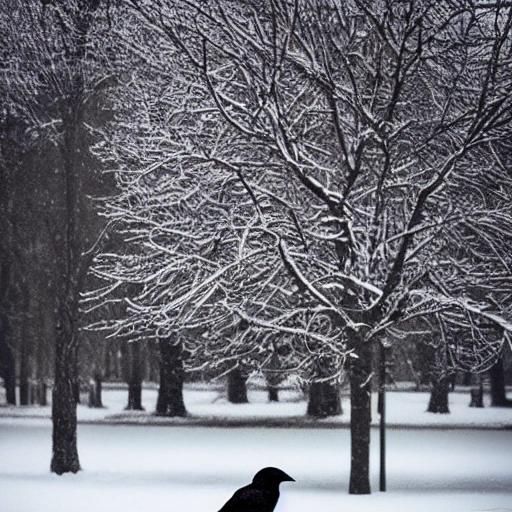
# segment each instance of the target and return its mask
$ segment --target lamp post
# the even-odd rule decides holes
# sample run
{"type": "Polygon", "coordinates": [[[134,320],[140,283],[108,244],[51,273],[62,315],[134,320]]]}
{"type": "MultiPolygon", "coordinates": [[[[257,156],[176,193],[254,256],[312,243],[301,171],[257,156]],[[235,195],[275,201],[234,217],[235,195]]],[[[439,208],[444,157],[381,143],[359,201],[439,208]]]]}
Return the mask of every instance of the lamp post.
{"type": "Polygon", "coordinates": [[[385,390],[387,369],[386,366],[386,350],[387,348],[384,341],[379,342],[380,355],[379,362],[379,381],[378,404],[378,412],[380,416],[380,469],[379,490],[383,492],[386,491],[386,439],[385,437],[386,433],[385,414],[386,410],[385,403],[385,390]]]}

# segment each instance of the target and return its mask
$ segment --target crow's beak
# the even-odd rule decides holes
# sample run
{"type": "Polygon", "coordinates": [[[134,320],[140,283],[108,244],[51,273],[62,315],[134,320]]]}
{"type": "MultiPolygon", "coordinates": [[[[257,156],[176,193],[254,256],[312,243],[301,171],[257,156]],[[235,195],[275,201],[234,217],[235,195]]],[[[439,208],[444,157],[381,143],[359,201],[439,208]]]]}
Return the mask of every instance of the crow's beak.
{"type": "Polygon", "coordinates": [[[286,473],[285,476],[283,479],[283,481],[288,481],[295,482],[295,479],[294,479],[288,475],[286,473]]]}

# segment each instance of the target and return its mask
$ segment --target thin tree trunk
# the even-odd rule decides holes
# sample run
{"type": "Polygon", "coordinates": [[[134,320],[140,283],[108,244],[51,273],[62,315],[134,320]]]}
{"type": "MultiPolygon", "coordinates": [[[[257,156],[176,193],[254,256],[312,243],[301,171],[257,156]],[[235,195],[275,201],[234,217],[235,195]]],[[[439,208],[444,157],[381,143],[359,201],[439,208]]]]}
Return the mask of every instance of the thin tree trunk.
{"type": "Polygon", "coordinates": [[[127,354],[128,360],[127,365],[128,373],[127,377],[128,391],[128,402],[126,410],[144,410],[142,403],[142,370],[140,348],[140,344],[137,342],[129,342],[127,348],[127,354]]]}
{"type": "Polygon", "coordinates": [[[37,404],[44,406],[48,406],[47,393],[48,389],[47,380],[49,374],[48,367],[48,361],[50,353],[48,340],[52,339],[54,331],[54,325],[53,310],[51,314],[48,307],[44,307],[40,302],[39,311],[39,323],[41,327],[38,333],[39,340],[35,352],[35,358],[37,386],[36,400],[37,404]]]}
{"type": "MultiPolygon", "coordinates": [[[[29,358],[27,344],[25,339],[20,340],[21,345],[20,349],[19,370],[19,397],[21,406],[25,406],[30,405],[30,391],[29,372],[30,374],[29,365],[29,358]]],[[[21,331],[23,338],[26,333],[24,328],[21,331]]]]}
{"type": "Polygon", "coordinates": [[[349,494],[370,494],[371,490],[369,478],[370,428],[371,422],[371,393],[372,353],[370,344],[360,339],[357,343],[353,343],[352,347],[355,351],[357,358],[351,358],[349,371],[351,408],[351,420],[350,424],[351,438],[351,465],[349,487],[349,494]]]}
{"type": "Polygon", "coordinates": [[[49,405],[48,404],[47,395],[48,387],[46,381],[43,379],[39,380],[38,379],[37,388],[37,401],[38,405],[45,406],[49,405]]]}
{"type": "Polygon", "coordinates": [[[12,405],[16,405],[16,389],[15,366],[14,359],[11,348],[8,344],[5,333],[5,329],[2,329],[0,342],[0,377],[4,380],[4,384],[6,395],[6,403],[12,405]]]}
{"type": "Polygon", "coordinates": [[[181,353],[181,347],[172,343],[170,339],[159,339],[160,363],[160,383],[156,411],[157,415],[175,417],[185,417],[187,413],[185,406],[183,395],[183,390],[184,374],[181,353]]]}
{"type": "Polygon", "coordinates": [[[95,387],[95,403],[97,408],[101,408],[103,407],[102,400],[102,378],[101,374],[97,373],[96,373],[94,377],[95,387]]]}
{"type": "Polygon", "coordinates": [[[279,385],[283,379],[282,365],[280,357],[277,349],[274,345],[274,350],[270,359],[268,363],[266,371],[264,373],[267,387],[268,397],[269,402],[279,402],[279,385]]]}
{"type": "Polygon", "coordinates": [[[93,379],[91,379],[89,386],[89,401],[88,406],[92,408],[103,408],[102,399],[102,378],[100,373],[96,372],[93,379]]]}

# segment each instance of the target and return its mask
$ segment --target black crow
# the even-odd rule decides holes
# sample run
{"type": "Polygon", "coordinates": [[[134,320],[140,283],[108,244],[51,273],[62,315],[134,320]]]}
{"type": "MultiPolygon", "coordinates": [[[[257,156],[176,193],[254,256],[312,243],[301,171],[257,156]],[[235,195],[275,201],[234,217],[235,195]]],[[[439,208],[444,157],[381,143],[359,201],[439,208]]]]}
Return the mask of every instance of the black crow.
{"type": "Polygon", "coordinates": [[[295,481],[294,479],[278,468],[268,467],[259,471],[254,477],[252,483],[236,491],[228,502],[221,508],[219,512],[273,512],[279,497],[279,483],[286,481],[295,481]]]}

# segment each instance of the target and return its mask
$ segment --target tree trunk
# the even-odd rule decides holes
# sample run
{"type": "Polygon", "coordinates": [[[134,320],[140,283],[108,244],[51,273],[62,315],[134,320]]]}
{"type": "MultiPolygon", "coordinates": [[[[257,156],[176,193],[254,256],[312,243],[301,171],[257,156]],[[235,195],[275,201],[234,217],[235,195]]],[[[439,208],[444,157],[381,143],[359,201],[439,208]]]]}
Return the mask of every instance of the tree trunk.
{"type": "Polygon", "coordinates": [[[0,376],[3,380],[6,393],[6,402],[11,405],[16,405],[16,388],[15,363],[11,347],[9,343],[9,336],[11,331],[10,326],[10,321],[8,313],[8,290],[10,279],[10,264],[0,264],[0,376]]]}
{"type": "Polygon", "coordinates": [[[489,369],[491,402],[491,406],[498,407],[512,407],[512,400],[507,399],[505,387],[505,375],[503,362],[503,358],[500,356],[496,363],[489,369]]]}
{"type": "Polygon", "coordinates": [[[48,387],[46,381],[43,379],[38,381],[38,392],[37,403],[42,406],[46,406],[48,405],[47,396],[48,387]]]}
{"type": "Polygon", "coordinates": [[[142,369],[140,351],[140,344],[137,342],[129,342],[127,348],[127,355],[128,359],[127,364],[128,403],[125,409],[127,410],[144,410],[142,403],[142,369]]]}
{"type": "Polygon", "coordinates": [[[445,414],[450,413],[448,404],[448,400],[450,385],[450,380],[448,376],[443,376],[438,378],[433,379],[431,383],[431,395],[427,411],[428,412],[445,414]]]}
{"type": "Polygon", "coordinates": [[[92,408],[103,408],[102,399],[102,378],[99,373],[95,373],[94,377],[91,381],[89,385],[89,399],[88,406],[92,408]]]}
{"type": "Polygon", "coordinates": [[[128,403],[125,410],[144,410],[142,403],[142,382],[133,380],[128,383],[128,403]]]}
{"type": "Polygon", "coordinates": [[[279,349],[274,346],[274,350],[270,359],[267,365],[266,371],[264,373],[267,387],[268,397],[269,402],[278,402],[279,400],[278,388],[284,377],[284,374],[282,370],[282,364],[280,356],[278,351],[279,349]]]}
{"type": "Polygon", "coordinates": [[[167,339],[159,339],[160,363],[160,383],[156,409],[157,415],[175,417],[185,417],[187,414],[184,402],[183,393],[183,387],[184,375],[181,350],[181,346],[172,344],[171,340],[167,339]]]}
{"type": "Polygon", "coordinates": [[[0,376],[3,380],[6,394],[6,403],[12,405],[16,405],[16,388],[15,367],[14,358],[10,347],[7,342],[4,331],[0,333],[0,376]]]}
{"type": "Polygon", "coordinates": [[[269,402],[277,402],[279,401],[278,388],[277,386],[273,386],[269,384],[268,386],[267,384],[268,398],[269,402]]]}
{"type": "Polygon", "coordinates": [[[360,339],[351,346],[358,358],[350,358],[349,377],[350,382],[351,414],[350,430],[351,434],[351,465],[349,487],[349,494],[370,494],[369,467],[370,439],[371,411],[371,385],[372,363],[372,351],[369,343],[360,339]]]}
{"type": "Polygon", "coordinates": [[[478,387],[474,387],[470,390],[470,394],[471,398],[469,407],[482,408],[484,407],[483,398],[483,387],[481,383],[478,387]]]}
{"type": "MultiPolygon", "coordinates": [[[[26,345],[26,341],[23,339],[19,341],[21,341],[19,366],[19,397],[21,406],[25,406],[30,405],[30,391],[29,372],[30,374],[29,365],[29,361],[28,350],[26,345]]],[[[24,330],[22,330],[22,334],[24,334],[24,330]]]]}
{"type": "Polygon", "coordinates": [[[75,389],[76,391],[76,366],[75,362],[77,357],[76,342],[72,327],[72,322],[68,322],[57,329],[56,338],[56,350],[55,381],[52,396],[53,444],[51,467],[51,471],[59,475],[69,472],[77,473],[80,469],[77,446],[77,422],[75,389]]]}
{"type": "Polygon", "coordinates": [[[55,234],[57,281],[56,293],[57,299],[54,386],[52,395],[53,445],[52,454],[51,471],[59,475],[70,472],[75,473],[80,470],[77,446],[77,421],[76,408],[80,398],[80,390],[78,376],[78,352],[77,323],[79,312],[78,302],[81,284],[86,269],[79,245],[77,228],[78,216],[78,189],[76,172],[81,166],[76,160],[77,152],[77,121],[75,105],[70,104],[63,123],[63,140],[60,145],[63,178],[62,217],[54,219],[56,226],[55,234]]]}
{"type": "Polygon", "coordinates": [[[248,403],[246,381],[246,377],[242,373],[239,367],[234,367],[228,374],[227,387],[228,401],[235,404],[248,403]]]}
{"type": "Polygon", "coordinates": [[[78,348],[76,324],[78,313],[78,290],[77,285],[70,273],[66,273],[68,279],[62,278],[58,294],[57,325],[55,332],[55,362],[54,385],[52,395],[52,407],[53,439],[51,471],[59,475],[70,472],[76,474],[80,469],[77,446],[77,399],[79,395],[78,364],[78,348]]]}
{"type": "Polygon", "coordinates": [[[324,418],[342,414],[341,402],[338,385],[331,382],[322,381],[320,382],[312,382],[309,388],[309,396],[307,410],[307,415],[316,418],[324,418]]]}
{"type": "Polygon", "coordinates": [[[37,388],[37,396],[36,400],[39,405],[44,406],[48,405],[47,395],[48,389],[48,378],[50,374],[50,366],[53,360],[50,356],[52,353],[50,346],[50,340],[53,341],[54,333],[54,326],[53,307],[49,307],[40,303],[39,309],[38,324],[39,324],[37,346],[35,350],[35,357],[37,388]]]}

